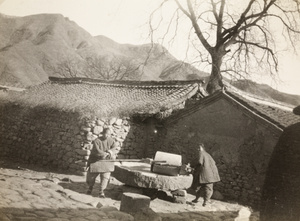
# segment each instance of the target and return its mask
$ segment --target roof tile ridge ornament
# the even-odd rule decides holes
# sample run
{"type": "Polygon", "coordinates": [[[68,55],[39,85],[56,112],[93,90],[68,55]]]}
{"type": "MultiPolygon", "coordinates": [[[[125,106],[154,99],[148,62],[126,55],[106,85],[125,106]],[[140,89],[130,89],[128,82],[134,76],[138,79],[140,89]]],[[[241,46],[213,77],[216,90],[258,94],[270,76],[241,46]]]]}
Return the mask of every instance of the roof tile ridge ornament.
{"type": "Polygon", "coordinates": [[[184,102],[198,92],[198,83],[193,83],[195,84],[191,84],[184,88],[182,88],[180,89],[170,96],[170,100],[172,100],[172,103],[168,102],[167,104],[165,101],[165,99],[164,99],[160,101],[158,99],[159,106],[161,106],[161,107],[158,114],[161,115],[159,114],[165,115],[162,113],[165,113],[166,115],[167,111],[170,115],[172,113],[174,109],[183,109],[177,107],[181,105],[182,104],[184,104],[184,102]]]}
{"type": "Polygon", "coordinates": [[[127,81],[117,80],[105,80],[90,78],[75,77],[71,78],[66,78],[54,77],[50,76],[49,79],[50,82],[56,84],[54,83],[61,84],[79,84],[83,83],[88,84],[96,84],[105,86],[122,87],[146,88],[160,88],[185,87],[194,85],[203,82],[203,80],[184,80],[186,81],[181,80],[163,81],[133,81],[125,80],[127,81]]]}
{"type": "Polygon", "coordinates": [[[200,80],[197,84],[198,86],[198,90],[202,97],[206,97],[210,95],[208,93],[203,86],[205,83],[205,81],[204,80],[200,80]]]}
{"type": "Polygon", "coordinates": [[[221,91],[222,89],[222,93],[226,93],[227,89],[228,90],[226,85],[223,85],[221,91]]]}

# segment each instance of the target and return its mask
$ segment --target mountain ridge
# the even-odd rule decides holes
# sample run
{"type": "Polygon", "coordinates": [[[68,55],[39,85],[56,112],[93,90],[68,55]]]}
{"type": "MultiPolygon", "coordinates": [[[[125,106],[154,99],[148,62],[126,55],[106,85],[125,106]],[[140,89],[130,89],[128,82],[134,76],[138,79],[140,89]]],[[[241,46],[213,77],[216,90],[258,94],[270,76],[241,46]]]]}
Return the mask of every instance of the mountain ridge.
{"type": "MultiPolygon", "coordinates": [[[[70,77],[63,74],[64,68],[68,68],[80,77],[100,78],[99,73],[94,71],[88,73],[86,67],[89,58],[94,59],[94,62],[104,58],[107,64],[113,59],[124,61],[124,58],[130,67],[135,66],[131,70],[133,74],[127,76],[126,80],[153,80],[157,81],[174,80],[190,80],[203,79],[207,82],[209,74],[201,71],[189,64],[178,60],[167,51],[163,46],[156,44],[145,44],[141,45],[125,44],[120,44],[109,38],[103,35],[93,36],[79,26],[73,21],[59,14],[45,14],[31,15],[22,17],[12,16],[8,16],[0,13],[0,59],[0,83],[2,86],[19,87],[26,87],[43,83],[48,80],[49,76],[60,77],[70,77]]],[[[247,80],[243,81],[230,82],[230,84],[246,92],[281,101],[294,105],[299,105],[300,101],[300,96],[286,94],[256,83],[251,83],[247,80]]]]}
{"type": "MultiPolygon", "coordinates": [[[[47,80],[49,76],[53,76],[61,77],[58,73],[51,72],[47,66],[53,67],[63,60],[70,60],[75,64],[85,64],[87,57],[126,57],[136,64],[143,65],[143,75],[141,80],[166,80],[159,76],[162,71],[168,67],[182,63],[174,58],[166,49],[159,45],[153,45],[149,44],[141,45],[120,44],[104,36],[92,36],[82,28],[75,23],[59,14],[40,14],[21,17],[9,17],[0,15],[0,27],[2,31],[0,34],[0,71],[2,84],[10,86],[27,86],[39,84],[47,80]],[[147,59],[147,65],[144,64],[147,59]]],[[[185,70],[194,74],[199,75],[200,71],[188,64],[185,70]]],[[[177,80],[184,80],[184,76],[177,80]]]]}

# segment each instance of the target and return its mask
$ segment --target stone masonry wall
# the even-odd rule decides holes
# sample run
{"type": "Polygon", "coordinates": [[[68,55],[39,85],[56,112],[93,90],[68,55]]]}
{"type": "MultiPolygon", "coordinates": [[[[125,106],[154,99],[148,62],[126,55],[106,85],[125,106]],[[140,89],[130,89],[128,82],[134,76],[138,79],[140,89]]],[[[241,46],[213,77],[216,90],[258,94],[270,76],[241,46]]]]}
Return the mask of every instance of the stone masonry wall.
{"type": "Polygon", "coordinates": [[[262,187],[271,154],[281,132],[263,123],[258,119],[241,111],[236,107],[226,101],[220,101],[181,118],[172,123],[166,124],[151,118],[140,120],[125,118],[107,118],[95,117],[82,119],[78,114],[65,112],[49,109],[36,108],[32,109],[14,105],[0,105],[0,156],[12,157],[45,167],[53,168],[67,172],[85,175],[86,161],[89,156],[93,140],[100,136],[103,129],[109,127],[113,132],[112,137],[121,144],[119,158],[132,159],[138,159],[146,157],[154,157],[156,151],[163,151],[182,155],[184,163],[194,164],[197,157],[197,144],[202,141],[217,163],[222,181],[215,185],[215,189],[228,199],[233,199],[248,205],[259,205],[262,187]]]}
{"type": "Polygon", "coordinates": [[[77,114],[50,109],[38,108],[24,108],[23,106],[11,105],[0,105],[0,157],[8,157],[17,158],[32,164],[40,165],[41,167],[55,169],[70,173],[74,173],[84,175],[86,170],[86,161],[89,156],[93,140],[100,136],[104,128],[109,127],[113,132],[112,137],[121,144],[121,148],[119,158],[140,158],[144,157],[143,143],[145,142],[143,130],[143,126],[133,122],[130,122],[128,118],[121,119],[117,118],[100,118],[95,117],[91,118],[82,118],[77,114]]]}
{"type": "Polygon", "coordinates": [[[204,142],[208,153],[210,153],[216,162],[220,173],[221,181],[214,186],[214,189],[221,193],[227,199],[231,199],[247,205],[258,207],[260,203],[262,189],[268,164],[275,145],[282,130],[272,128],[268,123],[263,123],[261,119],[248,115],[237,107],[224,100],[213,104],[204,109],[200,109],[169,124],[153,123],[151,128],[148,133],[148,151],[149,155],[153,155],[158,150],[182,155],[183,159],[183,163],[188,163],[195,164],[198,156],[197,147],[199,142],[204,142]]]}
{"type": "MultiPolygon", "coordinates": [[[[112,132],[111,136],[114,140],[118,142],[121,149],[120,153],[118,155],[118,159],[140,159],[145,156],[143,146],[145,133],[143,131],[144,126],[139,124],[135,123],[128,118],[117,118],[113,117],[109,118],[99,118],[95,117],[93,118],[85,119],[81,120],[80,134],[82,142],[81,144],[82,148],[75,151],[79,154],[77,161],[78,160],[86,160],[89,156],[93,145],[92,142],[98,137],[102,136],[102,132],[104,128],[110,128],[112,132]]],[[[85,169],[86,165],[85,161],[84,162],[78,163],[85,169]]]]}
{"type": "Polygon", "coordinates": [[[39,166],[62,170],[66,172],[76,172],[79,168],[73,163],[76,159],[77,155],[74,149],[80,148],[81,137],[77,137],[81,130],[78,123],[78,115],[49,109],[37,108],[32,109],[14,105],[2,105],[0,108],[1,112],[0,121],[1,128],[0,129],[0,146],[1,156],[20,159],[32,164],[41,165],[39,166]]]}

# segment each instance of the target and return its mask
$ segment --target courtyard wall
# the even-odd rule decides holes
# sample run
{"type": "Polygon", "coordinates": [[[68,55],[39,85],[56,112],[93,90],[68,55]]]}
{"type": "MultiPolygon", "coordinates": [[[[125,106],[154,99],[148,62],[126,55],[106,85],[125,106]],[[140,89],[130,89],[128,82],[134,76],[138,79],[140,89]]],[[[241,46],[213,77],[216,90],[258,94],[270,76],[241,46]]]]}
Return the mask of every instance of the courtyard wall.
{"type": "Polygon", "coordinates": [[[204,143],[208,153],[210,153],[215,160],[221,177],[221,182],[217,183],[214,188],[220,192],[225,198],[235,200],[249,205],[256,206],[260,205],[261,194],[268,164],[274,148],[282,131],[249,111],[243,111],[240,106],[234,104],[224,99],[223,99],[205,106],[205,108],[197,108],[187,113],[178,114],[175,119],[168,120],[164,123],[160,124],[153,124],[152,130],[157,130],[157,133],[152,133],[148,144],[151,155],[159,150],[161,151],[170,152],[182,155],[184,163],[191,163],[191,165],[195,165],[198,156],[197,149],[199,142],[204,143]]]}
{"type": "Polygon", "coordinates": [[[178,115],[176,119],[162,121],[155,118],[120,118],[114,117],[104,118],[100,116],[83,117],[77,113],[59,111],[55,109],[24,107],[20,105],[0,105],[1,110],[0,123],[0,146],[1,156],[17,158],[42,167],[46,167],[82,175],[86,174],[86,161],[89,156],[93,140],[100,136],[103,129],[109,127],[113,132],[112,136],[122,147],[118,158],[131,159],[138,159],[148,157],[154,158],[156,151],[163,151],[182,155],[184,163],[195,165],[197,158],[197,144],[202,141],[215,160],[219,169],[221,181],[214,186],[226,199],[230,199],[250,205],[257,206],[260,202],[262,188],[271,154],[281,132],[260,118],[241,110],[226,100],[222,100],[201,108],[195,109],[188,113],[178,115]]]}
{"type": "Polygon", "coordinates": [[[2,104],[0,107],[0,156],[14,158],[47,168],[59,170],[68,173],[73,173],[85,175],[86,171],[86,161],[89,157],[92,146],[92,141],[100,136],[104,128],[110,128],[113,132],[112,137],[123,147],[118,158],[133,159],[138,159],[144,157],[143,143],[147,140],[143,131],[144,126],[128,119],[130,118],[120,118],[112,117],[108,118],[96,117],[83,117],[77,113],[61,111],[54,109],[35,107],[36,108],[25,107],[21,105],[7,104],[2,104]]]}

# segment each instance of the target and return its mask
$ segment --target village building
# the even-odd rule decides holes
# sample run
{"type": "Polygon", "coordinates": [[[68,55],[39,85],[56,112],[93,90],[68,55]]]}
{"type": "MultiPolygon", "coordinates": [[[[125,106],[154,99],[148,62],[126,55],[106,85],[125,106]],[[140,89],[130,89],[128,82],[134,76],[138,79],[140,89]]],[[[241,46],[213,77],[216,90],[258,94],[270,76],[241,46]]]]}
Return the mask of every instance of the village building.
{"type": "Polygon", "coordinates": [[[63,79],[59,78],[50,78],[50,80],[40,85],[32,87],[21,93],[17,92],[9,97],[7,101],[0,104],[1,115],[0,120],[0,150],[2,156],[18,158],[39,165],[72,173],[85,175],[86,165],[92,146],[92,141],[99,136],[104,128],[109,127],[113,132],[113,138],[119,142],[122,148],[118,158],[128,159],[153,158],[156,151],[163,151],[182,155],[183,163],[195,163],[198,143],[203,142],[215,160],[219,169],[221,181],[215,185],[215,190],[226,199],[232,199],[253,206],[259,205],[266,172],[273,150],[284,128],[290,125],[300,121],[300,117],[287,110],[250,100],[232,91],[221,91],[209,96],[205,92],[202,87],[203,81],[166,81],[162,82],[146,81],[108,81],[80,78],[63,79]]]}

